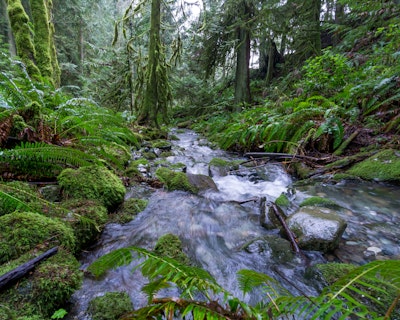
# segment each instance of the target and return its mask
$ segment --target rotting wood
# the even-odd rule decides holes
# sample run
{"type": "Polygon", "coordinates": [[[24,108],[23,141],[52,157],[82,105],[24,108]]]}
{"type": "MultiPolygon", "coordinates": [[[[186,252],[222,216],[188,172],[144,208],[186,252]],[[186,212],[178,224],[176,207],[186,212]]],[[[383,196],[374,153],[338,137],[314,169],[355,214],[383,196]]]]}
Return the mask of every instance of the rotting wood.
{"type": "Polygon", "coordinates": [[[33,270],[39,263],[48,258],[54,255],[58,252],[58,247],[53,247],[44,253],[27,262],[8,272],[0,277],[0,291],[5,289],[10,286],[17,280],[23,277],[33,270]]]}

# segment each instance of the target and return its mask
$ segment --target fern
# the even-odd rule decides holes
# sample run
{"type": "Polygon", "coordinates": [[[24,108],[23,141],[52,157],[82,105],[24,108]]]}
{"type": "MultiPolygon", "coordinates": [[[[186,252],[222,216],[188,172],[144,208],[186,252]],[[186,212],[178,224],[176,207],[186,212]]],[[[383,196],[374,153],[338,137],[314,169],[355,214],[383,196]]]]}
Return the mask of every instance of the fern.
{"type": "Polygon", "coordinates": [[[389,319],[400,296],[400,261],[393,260],[385,261],[376,261],[357,268],[330,286],[325,288],[318,297],[293,296],[276,281],[267,275],[250,270],[242,270],[238,272],[238,280],[240,289],[246,294],[258,287],[262,288],[267,300],[255,307],[252,307],[232,295],[219,285],[211,275],[205,270],[190,266],[185,266],[170,258],[158,256],[154,253],[138,247],[129,247],[116,250],[100,258],[89,266],[88,270],[97,276],[101,276],[109,269],[128,264],[138,257],[146,258],[137,268],[141,268],[143,275],[149,278],[150,282],[143,288],[149,298],[149,305],[136,311],[123,319],[135,319],[144,316],[148,317],[163,314],[169,319],[173,319],[178,313],[182,319],[217,319],[268,319],[272,316],[281,317],[285,315],[298,317],[302,319],[346,319],[353,317],[360,319],[389,319]],[[161,289],[171,286],[172,282],[182,290],[179,298],[154,298],[161,289]],[[198,297],[199,292],[207,299],[203,301],[192,300],[194,296],[198,297]],[[221,294],[226,305],[222,306],[219,302],[221,294]],[[131,253],[135,251],[138,256],[134,258],[131,253]],[[381,310],[373,310],[379,305],[381,310]]]}
{"type": "Polygon", "coordinates": [[[102,163],[95,157],[79,150],[70,148],[51,145],[44,143],[32,143],[26,142],[15,148],[8,150],[9,149],[0,150],[0,163],[3,167],[11,169],[13,173],[34,173],[43,176],[56,172],[66,166],[76,167],[92,165],[93,163],[98,164],[102,163]]]}

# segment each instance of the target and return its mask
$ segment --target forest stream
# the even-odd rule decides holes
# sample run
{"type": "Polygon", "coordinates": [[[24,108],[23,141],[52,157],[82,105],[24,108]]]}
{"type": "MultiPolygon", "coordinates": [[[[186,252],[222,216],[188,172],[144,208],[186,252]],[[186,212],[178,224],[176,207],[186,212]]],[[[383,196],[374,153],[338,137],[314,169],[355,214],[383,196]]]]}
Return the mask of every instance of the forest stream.
{"type": "MultiPolygon", "coordinates": [[[[99,242],[80,258],[83,270],[97,258],[115,249],[128,246],[138,246],[151,250],[160,236],[170,233],[178,235],[183,244],[184,251],[196,265],[203,267],[225,288],[239,297],[243,298],[237,287],[236,272],[242,269],[250,269],[265,273],[276,279],[293,294],[316,295],[322,287],[317,277],[307,277],[307,266],[302,259],[288,252],[282,252],[278,231],[262,228],[259,221],[261,196],[273,202],[282,192],[295,191],[292,201],[296,205],[306,198],[316,195],[333,200],[346,209],[340,213],[348,223],[339,248],[329,255],[318,252],[304,252],[311,264],[338,261],[360,264],[377,259],[400,259],[400,196],[399,187],[367,182],[344,182],[333,184],[315,181],[311,184],[296,186],[293,178],[287,174],[280,163],[268,163],[257,167],[242,167],[226,175],[220,175],[213,171],[212,177],[219,191],[209,190],[196,195],[181,191],[168,192],[162,189],[151,189],[145,185],[131,188],[125,197],[148,198],[150,203],[135,219],[125,225],[109,224],[105,229],[99,242]],[[262,241],[268,235],[274,244],[262,241]]],[[[107,292],[126,291],[130,296],[135,308],[146,305],[147,299],[140,291],[146,280],[138,270],[131,271],[141,261],[135,261],[129,265],[110,270],[100,281],[86,276],[82,288],[73,295],[71,302],[74,306],[67,319],[91,319],[84,313],[90,300],[107,292]]],[[[211,148],[206,140],[191,131],[177,131],[173,133],[180,139],[172,142],[174,155],[167,158],[170,163],[184,163],[188,173],[209,175],[209,163],[214,157],[231,161],[242,159],[221,150],[211,148]]],[[[254,295],[244,299],[251,303],[256,303],[260,297],[254,295]]],[[[166,295],[175,295],[170,290],[166,295]]]]}

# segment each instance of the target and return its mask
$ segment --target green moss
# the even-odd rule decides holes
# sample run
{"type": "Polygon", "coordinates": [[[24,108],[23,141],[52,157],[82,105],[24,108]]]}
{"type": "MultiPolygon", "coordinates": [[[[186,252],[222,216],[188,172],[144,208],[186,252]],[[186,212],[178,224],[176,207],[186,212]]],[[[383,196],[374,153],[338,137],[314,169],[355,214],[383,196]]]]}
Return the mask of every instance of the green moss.
{"type": "MultiPolygon", "coordinates": [[[[6,290],[0,291],[0,320],[7,319],[49,319],[52,313],[66,302],[71,296],[81,285],[83,277],[82,272],[79,270],[80,264],[73,255],[61,249],[60,248],[57,254],[40,263],[33,272],[28,275],[6,290]],[[5,313],[10,317],[1,318],[5,313]]],[[[30,254],[22,255],[18,260],[6,265],[11,265],[15,267],[33,258],[30,254]]],[[[1,266],[0,271],[0,275],[8,271],[6,267],[1,266]]]]}
{"type": "Polygon", "coordinates": [[[157,148],[165,150],[170,150],[172,146],[170,142],[166,140],[160,140],[153,142],[152,145],[153,148],[157,148]]]}
{"type": "Polygon", "coordinates": [[[315,266],[318,271],[322,274],[323,278],[329,285],[332,284],[345,275],[356,268],[357,266],[352,264],[342,263],[337,263],[331,262],[333,263],[319,264],[315,266]]]}
{"type": "Polygon", "coordinates": [[[315,196],[305,199],[300,205],[300,207],[309,206],[323,207],[333,209],[339,209],[342,207],[339,205],[334,201],[330,199],[323,198],[321,197],[315,196]]]}
{"type": "Polygon", "coordinates": [[[137,214],[145,209],[148,203],[148,201],[143,199],[131,198],[126,200],[113,218],[112,220],[115,222],[120,223],[126,223],[132,220],[137,214]]]}
{"type": "Polygon", "coordinates": [[[81,200],[69,200],[62,203],[63,207],[67,208],[69,212],[66,218],[73,228],[75,237],[77,240],[77,249],[85,249],[97,239],[103,229],[104,226],[108,220],[108,216],[107,209],[102,205],[96,201],[92,200],[81,200]]]}
{"type": "Polygon", "coordinates": [[[185,173],[181,172],[175,172],[167,168],[159,167],[155,173],[158,179],[165,185],[166,189],[170,191],[177,190],[187,191],[192,193],[196,193],[198,192],[197,188],[190,184],[189,180],[185,173]]]}
{"type": "Polygon", "coordinates": [[[166,234],[159,238],[154,248],[154,252],[161,256],[165,256],[174,259],[183,264],[189,265],[190,261],[186,254],[183,251],[182,247],[182,243],[178,236],[170,233],[166,234]]]}
{"type": "Polygon", "coordinates": [[[22,60],[25,64],[29,75],[36,80],[40,80],[41,76],[39,69],[36,65],[34,61],[35,61],[36,51],[33,42],[32,35],[29,18],[25,11],[23,6],[20,0],[9,0],[8,2],[7,11],[9,18],[17,50],[17,54],[22,60]]]}
{"type": "Polygon", "coordinates": [[[124,166],[128,163],[131,158],[131,154],[129,150],[125,146],[115,143],[111,143],[111,144],[103,146],[103,150],[109,155],[119,160],[117,161],[123,164],[124,166]]]}
{"type": "Polygon", "coordinates": [[[239,164],[243,161],[242,160],[238,161],[229,161],[219,158],[214,158],[210,161],[209,165],[212,166],[224,168],[226,168],[230,170],[236,170],[239,168],[239,164]]]}
{"type": "Polygon", "coordinates": [[[125,171],[125,175],[131,178],[134,178],[141,175],[141,174],[138,168],[139,166],[143,166],[147,168],[149,167],[149,162],[147,159],[143,158],[137,160],[131,161],[125,171]]]}
{"type": "Polygon", "coordinates": [[[91,320],[117,320],[123,315],[133,310],[133,305],[128,294],[124,292],[108,292],[103,296],[97,297],[90,301],[88,309],[88,312],[91,316],[91,320]]]}
{"type": "Polygon", "coordinates": [[[275,204],[279,206],[280,207],[288,207],[290,206],[290,202],[286,195],[282,193],[275,201],[275,204]]]}
{"type": "Polygon", "coordinates": [[[145,152],[142,154],[144,158],[151,161],[152,160],[156,159],[157,157],[157,155],[153,152],[145,152]]]}
{"type": "Polygon", "coordinates": [[[71,251],[75,250],[75,238],[72,229],[62,221],[54,218],[49,218],[37,213],[27,212],[15,212],[0,217],[0,263],[4,263],[40,245],[44,245],[47,247],[51,247],[59,245],[63,246],[71,251]]]}
{"type": "Polygon", "coordinates": [[[63,190],[63,196],[67,199],[71,198],[78,199],[85,199],[96,200],[103,204],[108,210],[114,209],[123,202],[126,190],[120,179],[111,171],[104,167],[93,165],[95,166],[82,167],[76,170],[70,169],[64,169],[58,177],[58,181],[63,190]]]}
{"type": "Polygon", "coordinates": [[[400,156],[398,156],[398,151],[393,150],[389,149],[390,150],[384,150],[378,153],[355,165],[347,171],[347,173],[361,178],[367,180],[385,181],[392,182],[400,182],[400,156]]]}

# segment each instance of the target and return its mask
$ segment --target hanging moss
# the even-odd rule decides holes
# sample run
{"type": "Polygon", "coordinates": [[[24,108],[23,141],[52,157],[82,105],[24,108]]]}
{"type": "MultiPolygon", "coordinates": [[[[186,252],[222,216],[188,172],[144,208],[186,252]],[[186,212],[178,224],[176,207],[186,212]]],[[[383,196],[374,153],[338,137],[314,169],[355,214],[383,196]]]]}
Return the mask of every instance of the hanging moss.
{"type": "Polygon", "coordinates": [[[29,18],[24,9],[20,0],[9,0],[8,2],[7,11],[15,41],[17,51],[17,55],[22,59],[26,66],[28,74],[33,78],[37,80],[41,80],[41,74],[39,69],[35,63],[35,57],[36,55],[35,48],[32,37],[32,32],[30,28],[29,22],[29,18]]]}

